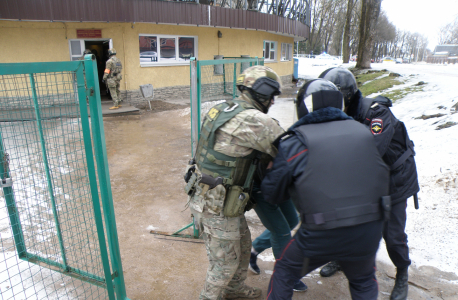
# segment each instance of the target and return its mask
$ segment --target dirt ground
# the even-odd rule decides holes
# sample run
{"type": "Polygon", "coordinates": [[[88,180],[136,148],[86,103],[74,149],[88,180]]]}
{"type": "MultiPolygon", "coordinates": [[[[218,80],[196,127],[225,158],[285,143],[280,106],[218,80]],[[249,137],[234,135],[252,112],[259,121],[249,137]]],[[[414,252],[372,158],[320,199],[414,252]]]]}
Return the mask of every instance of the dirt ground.
{"type": "MultiPolygon", "coordinates": [[[[131,299],[197,299],[204,283],[208,263],[204,245],[201,240],[182,239],[150,234],[150,230],[173,232],[183,227],[191,222],[190,210],[185,208],[187,198],[183,191],[183,174],[185,166],[190,158],[190,115],[185,113],[187,105],[172,104],[161,101],[152,101],[153,111],[144,111],[139,115],[112,117],[104,117],[104,122],[109,166],[116,217],[127,295],[131,299]]],[[[458,280],[454,274],[445,273],[431,267],[422,267],[418,269],[410,268],[409,299],[458,299],[458,285],[449,282],[458,280]]],[[[303,279],[310,289],[304,293],[295,293],[293,299],[350,299],[347,280],[341,272],[330,278],[321,278],[316,271],[303,279]]],[[[388,299],[394,283],[395,270],[393,265],[378,264],[379,299],[388,299]]],[[[259,265],[262,271],[261,275],[248,274],[247,284],[259,287],[264,291],[261,299],[265,299],[269,278],[274,265],[273,261],[265,261],[258,259],[259,265]]],[[[253,239],[265,229],[254,212],[250,211],[246,214],[253,239]]]]}

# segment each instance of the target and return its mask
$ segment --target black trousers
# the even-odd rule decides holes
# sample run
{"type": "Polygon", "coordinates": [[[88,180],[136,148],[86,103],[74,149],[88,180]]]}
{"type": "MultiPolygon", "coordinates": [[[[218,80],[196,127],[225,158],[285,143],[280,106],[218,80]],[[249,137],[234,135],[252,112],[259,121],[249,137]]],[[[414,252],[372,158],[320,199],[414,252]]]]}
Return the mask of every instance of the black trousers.
{"type": "MultiPolygon", "coordinates": [[[[281,256],[276,262],[273,274],[270,281],[267,293],[267,300],[291,299],[293,294],[293,286],[299,279],[317,268],[327,263],[330,260],[317,259],[312,257],[308,259],[308,266],[304,267],[305,258],[303,254],[303,249],[300,248],[296,240],[292,238],[284,250],[281,256]]],[[[353,300],[376,300],[378,293],[378,286],[375,274],[375,253],[369,259],[354,261],[338,261],[342,269],[349,281],[350,292],[353,300]]]]}
{"type": "Polygon", "coordinates": [[[411,264],[411,260],[409,258],[409,251],[407,238],[407,234],[405,233],[406,219],[406,215],[407,199],[393,205],[391,208],[390,220],[384,225],[383,234],[383,238],[385,241],[388,254],[394,265],[398,268],[403,268],[407,267],[411,264]]]}

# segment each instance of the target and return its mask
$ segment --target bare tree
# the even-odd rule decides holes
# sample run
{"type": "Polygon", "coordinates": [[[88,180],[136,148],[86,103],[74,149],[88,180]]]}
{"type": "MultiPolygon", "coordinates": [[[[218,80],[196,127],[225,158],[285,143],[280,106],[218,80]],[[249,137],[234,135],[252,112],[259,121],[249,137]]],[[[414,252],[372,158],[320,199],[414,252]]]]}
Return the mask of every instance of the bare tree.
{"type": "Polygon", "coordinates": [[[373,43],[373,39],[375,35],[375,26],[377,23],[378,17],[380,13],[381,4],[381,0],[362,0],[361,11],[361,17],[360,26],[359,30],[360,34],[358,50],[358,56],[357,61],[356,68],[370,68],[371,58],[370,56],[372,52],[373,43]]]}
{"type": "Polygon", "coordinates": [[[440,30],[439,39],[439,43],[442,44],[458,44],[458,16],[455,21],[442,27],[440,30]]]}
{"type": "Polygon", "coordinates": [[[350,35],[351,27],[350,29],[353,14],[352,13],[358,0],[348,0],[346,13],[345,24],[344,32],[343,37],[343,47],[342,45],[343,54],[342,52],[343,63],[347,63],[349,62],[350,54],[350,35]]]}
{"type": "Polygon", "coordinates": [[[327,52],[332,41],[337,36],[335,28],[337,27],[338,21],[346,0],[311,0],[311,10],[312,20],[311,24],[310,37],[308,41],[308,51],[313,51],[316,53],[320,52],[324,50],[327,52]]]}
{"type": "Polygon", "coordinates": [[[398,42],[396,32],[396,28],[388,19],[383,11],[379,14],[379,18],[375,28],[374,45],[373,50],[370,56],[375,59],[386,54],[382,51],[388,47],[392,48],[394,44],[394,47],[396,50],[398,42]]]}

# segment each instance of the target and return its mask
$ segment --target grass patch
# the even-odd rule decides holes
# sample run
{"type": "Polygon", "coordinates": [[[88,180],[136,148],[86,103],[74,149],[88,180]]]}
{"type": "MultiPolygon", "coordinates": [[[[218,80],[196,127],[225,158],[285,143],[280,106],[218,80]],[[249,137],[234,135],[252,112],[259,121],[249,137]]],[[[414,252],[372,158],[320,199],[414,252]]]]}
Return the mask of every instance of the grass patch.
{"type": "Polygon", "coordinates": [[[441,117],[446,115],[444,114],[436,114],[432,115],[422,115],[421,117],[417,117],[414,119],[422,119],[424,120],[432,118],[436,118],[441,117]]]}
{"type": "MultiPolygon", "coordinates": [[[[390,88],[396,85],[403,84],[395,77],[388,76],[380,79],[377,79],[359,87],[360,90],[364,97],[366,97],[374,93],[379,93],[379,92],[390,88]]],[[[386,93],[382,95],[386,96],[386,93]]]]}
{"type": "Polygon", "coordinates": [[[409,87],[404,89],[394,90],[387,93],[384,93],[383,96],[385,96],[389,98],[394,102],[397,100],[402,98],[406,96],[411,93],[424,91],[423,90],[423,86],[412,86],[414,87],[409,87]]]}
{"type": "Polygon", "coordinates": [[[372,72],[364,73],[357,75],[355,75],[356,80],[358,85],[359,88],[367,82],[375,79],[383,75],[388,74],[388,72],[386,71],[375,71],[377,72],[372,72]]]}
{"type": "Polygon", "coordinates": [[[440,130],[442,129],[451,127],[457,125],[458,123],[454,122],[447,122],[447,123],[437,126],[435,130],[440,130]]]}

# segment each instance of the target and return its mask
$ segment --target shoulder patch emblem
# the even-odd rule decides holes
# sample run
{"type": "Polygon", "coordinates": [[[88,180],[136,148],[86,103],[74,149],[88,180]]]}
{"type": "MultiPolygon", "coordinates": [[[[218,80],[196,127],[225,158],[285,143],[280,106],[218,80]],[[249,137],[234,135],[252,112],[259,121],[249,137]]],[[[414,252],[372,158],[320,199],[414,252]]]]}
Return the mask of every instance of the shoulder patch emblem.
{"type": "Polygon", "coordinates": [[[370,127],[373,134],[373,135],[377,135],[381,133],[382,133],[383,129],[383,120],[378,118],[371,120],[371,125],[370,127]]]}
{"type": "Polygon", "coordinates": [[[208,117],[213,120],[216,116],[218,114],[219,110],[215,108],[212,108],[208,113],[208,117]]]}

